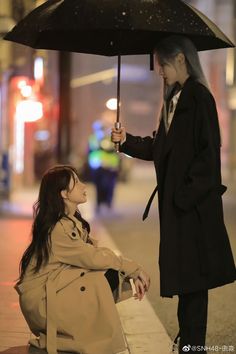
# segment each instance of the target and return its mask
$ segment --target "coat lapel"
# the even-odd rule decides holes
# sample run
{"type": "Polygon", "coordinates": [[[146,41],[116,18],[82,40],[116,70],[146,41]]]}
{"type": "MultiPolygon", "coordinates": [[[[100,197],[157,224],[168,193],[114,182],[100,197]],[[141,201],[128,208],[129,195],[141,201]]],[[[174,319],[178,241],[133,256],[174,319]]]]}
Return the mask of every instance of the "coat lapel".
{"type": "Polygon", "coordinates": [[[162,160],[166,157],[168,153],[171,149],[176,140],[176,136],[178,135],[179,127],[181,126],[182,122],[182,121],[185,117],[185,113],[189,108],[191,104],[190,95],[192,84],[194,82],[192,78],[188,78],[184,86],[180,95],[179,100],[176,107],[172,122],[167,133],[165,130],[166,137],[164,147],[162,150],[162,160]]]}
{"type": "Polygon", "coordinates": [[[160,164],[165,146],[166,140],[166,136],[165,125],[163,115],[163,110],[161,114],[160,124],[154,142],[153,148],[155,152],[154,154],[155,156],[155,161],[157,164],[158,165],[160,164]]]}

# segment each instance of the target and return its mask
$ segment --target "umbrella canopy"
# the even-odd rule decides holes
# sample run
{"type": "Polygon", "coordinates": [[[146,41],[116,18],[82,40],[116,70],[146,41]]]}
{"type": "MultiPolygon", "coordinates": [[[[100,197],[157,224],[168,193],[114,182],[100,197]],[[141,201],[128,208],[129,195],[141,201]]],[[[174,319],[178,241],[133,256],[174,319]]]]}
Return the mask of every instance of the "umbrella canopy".
{"type": "Polygon", "coordinates": [[[159,40],[172,34],[180,34],[188,36],[194,43],[198,50],[216,49],[234,46],[232,42],[226,37],[218,27],[203,14],[192,6],[179,0],[53,0],[48,0],[29,14],[22,20],[6,35],[5,39],[40,49],[51,49],[84,53],[88,53],[111,56],[116,55],[143,54],[152,53],[154,47],[159,40]]]}

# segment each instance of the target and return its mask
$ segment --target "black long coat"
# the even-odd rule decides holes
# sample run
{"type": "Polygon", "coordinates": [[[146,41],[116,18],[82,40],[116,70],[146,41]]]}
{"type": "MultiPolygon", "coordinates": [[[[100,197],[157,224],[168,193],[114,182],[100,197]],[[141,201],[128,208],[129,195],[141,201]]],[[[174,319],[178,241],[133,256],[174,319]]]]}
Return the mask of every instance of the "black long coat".
{"type": "Polygon", "coordinates": [[[142,138],[127,134],[126,142],[121,146],[121,151],[138,158],[146,160],[154,161],[158,185],[158,193],[160,224],[160,241],[159,256],[161,296],[170,297],[174,295],[192,292],[204,289],[214,288],[234,281],[236,277],[235,266],[223,217],[222,196],[226,189],[221,183],[220,135],[217,112],[214,99],[210,92],[201,84],[189,78],[183,87],[168,134],[166,134],[163,119],[155,136],[142,138]]]}

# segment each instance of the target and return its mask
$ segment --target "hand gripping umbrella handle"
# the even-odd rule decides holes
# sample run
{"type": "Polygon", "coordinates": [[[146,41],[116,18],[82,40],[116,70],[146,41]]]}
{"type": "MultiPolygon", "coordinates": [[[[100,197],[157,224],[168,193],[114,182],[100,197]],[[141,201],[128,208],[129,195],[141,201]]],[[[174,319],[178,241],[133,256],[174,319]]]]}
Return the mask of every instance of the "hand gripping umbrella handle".
{"type": "MultiPolygon", "coordinates": [[[[115,128],[115,129],[119,130],[121,127],[121,123],[119,122],[115,122],[114,126],[115,128]]],[[[115,151],[118,152],[119,152],[120,142],[118,142],[114,144],[115,146],[115,151]]]]}

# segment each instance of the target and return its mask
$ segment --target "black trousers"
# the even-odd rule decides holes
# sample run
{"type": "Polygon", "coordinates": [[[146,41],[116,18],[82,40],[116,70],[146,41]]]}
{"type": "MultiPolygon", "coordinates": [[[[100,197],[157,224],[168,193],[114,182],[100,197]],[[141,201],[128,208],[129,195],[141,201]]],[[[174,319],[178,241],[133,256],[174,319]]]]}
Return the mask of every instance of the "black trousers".
{"type": "MultiPolygon", "coordinates": [[[[177,311],[178,316],[179,326],[180,331],[179,334],[180,338],[179,347],[179,353],[196,353],[196,348],[195,350],[190,347],[204,347],[205,343],[207,323],[208,295],[208,290],[204,290],[202,291],[187,294],[179,295],[178,312],[177,311]],[[186,350],[184,346],[188,346],[191,350],[186,350]]],[[[202,348],[198,352],[206,352],[202,348]]]]}
{"type": "Polygon", "coordinates": [[[118,271],[112,269],[108,269],[104,275],[106,278],[110,286],[112,292],[118,288],[119,284],[119,282],[118,271]]]}

